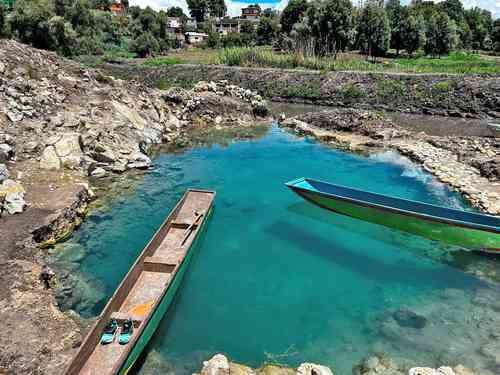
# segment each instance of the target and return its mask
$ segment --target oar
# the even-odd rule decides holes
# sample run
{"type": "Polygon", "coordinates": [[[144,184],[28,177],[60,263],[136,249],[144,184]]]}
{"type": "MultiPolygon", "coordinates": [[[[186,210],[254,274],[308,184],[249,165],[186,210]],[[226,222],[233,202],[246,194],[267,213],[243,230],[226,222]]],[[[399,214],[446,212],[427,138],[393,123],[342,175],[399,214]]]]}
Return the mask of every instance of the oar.
{"type": "Polygon", "coordinates": [[[181,242],[180,246],[183,246],[193,231],[195,226],[196,225],[197,225],[200,220],[204,215],[203,213],[199,213],[195,212],[195,215],[197,215],[196,219],[193,222],[187,229],[182,241],[181,242]]]}

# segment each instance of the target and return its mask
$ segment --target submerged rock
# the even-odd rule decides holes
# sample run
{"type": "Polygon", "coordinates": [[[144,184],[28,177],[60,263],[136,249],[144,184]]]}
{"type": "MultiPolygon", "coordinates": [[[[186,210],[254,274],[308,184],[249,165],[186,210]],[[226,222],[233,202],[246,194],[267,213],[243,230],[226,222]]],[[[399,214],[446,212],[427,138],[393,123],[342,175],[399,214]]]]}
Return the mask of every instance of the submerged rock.
{"type": "Polygon", "coordinates": [[[228,358],[222,354],[217,354],[210,359],[210,360],[203,362],[203,367],[201,371],[201,375],[230,375],[230,367],[228,358]]]}
{"type": "Polygon", "coordinates": [[[425,327],[427,323],[427,319],[426,318],[411,311],[402,309],[397,311],[393,315],[393,317],[400,326],[410,328],[421,329],[425,327]]]}
{"type": "Polygon", "coordinates": [[[9,178],[9,172],[5,164],[0,164],[0,183],[1,183],[7,179],[9,178]]]}
{"type": "Polygon", "coordinates": [[[333,372],[328,367],[316,364],[310,363],[303,363],[298,367],[297,371],[297,375],[333,375],[333,372]]]}

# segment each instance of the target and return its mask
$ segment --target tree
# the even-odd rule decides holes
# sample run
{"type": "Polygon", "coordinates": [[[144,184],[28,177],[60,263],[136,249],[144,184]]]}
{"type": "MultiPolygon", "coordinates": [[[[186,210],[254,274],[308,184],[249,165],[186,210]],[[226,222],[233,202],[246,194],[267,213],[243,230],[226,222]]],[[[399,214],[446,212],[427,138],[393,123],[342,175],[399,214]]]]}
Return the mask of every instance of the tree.
{"type": "Polygon", "coordinates": [[[498,20],[495,20],[493,25],[492,32],[491,36],[493,44],[493,47],[495,51],[500,51],[500,19],[496,19],[498,20]]]}
{"type": "Polygon", "coordinates": [[[460,0],[444,0],[443,2],[439,3],[439,5],[443,11],[447,14],[450,19],[455,21],[457,24],[463,21],[464,17],[464,9],[462,4],[460,0]]]}
{"type": "Polygon", "coordinates": [[[403,47],[404,32],[406,23],[406,19],[408,16],[408,12],[406,7],[402,7],[399,0],[389,0],[386,4],[386,11],[389,21],[391,29],[391,47],[396,49],[396,54],[399,55],[399,52],[403,47]]]}
{"type": "Polygon", "coordinates": [[[0,37],[2,37],[4,36],[5,20],[5,12],[3,3],[0,3],[0,37]]]}
{"type": "Polygon", "coordinates": [[[125,9],[126,10],[128,10],[130,6],[129,1],[130,0],[121,0],[121,3],[125,9]]]}
{"type": "Polygon", "coordinates": [[[185,18],[186,16],[183,11],[182,8],[175,6],[168,9],[167,12],[168,17],[174,17],[185,18]]]}
{"type": "Polygon", "coordinates": [[[307,0],[290,0],[286,7],[284,9],[282,13],[280,21],[282,26],[282,31],[289,34],[292,30],[294,25],[299,22],[305,13],[308,7],[307,0]]]}
{"type": "Polygon", "coordinates": [[[276,36],[278,30],[278,26],[277,22],[269,17],[261,17],[256,30],[257,42],[258,45],[271,45],[271,44],[276,36]]]}
{"type": "Polygon", "coordinates": [[[221,18],[225,16],[227,11],[227,8],[224,0],[208,0],[208,9],[210,13],[210,16],[214,17],[218,17],[221,18]]]}
{"type": "Polygon", "coordinates": [[[59,16],[55,16],[50,19],[48,24],[49,28],[50,35],[52,39],[52,48],[59,52],[61,54],[67,56],[71,56],[75,54],[75,46],[77,35],[73,29],[71,23],[67,22],[63,17],[59,16]]]}
{"type": "Polygon", "coordinates": [[[383,7],[377,2],[373,0],[369,0],[363,8],[361,14],[359,28],[358,30],[360,46],[367,56],[383,56],[387,51],[390,45],[391,31],[388,17],[383,7]]]}
{"type": "Polygon", "coordinates": [[[314,39],[314,54],[322,56],[331,54],[336,58],[337,52],[344,49],[348,45],[352,28],[352,20],[351,16],[352,10],[352,5],[350,0],[323,0],[317,1],[310,4],[305,18],[309,24],[311,34],[314,39]]]}
{"type": "Polygon", "coordinates": [[[198,23],[206,21],[205,20],[205,16],[208,8],[207,1],[205,0],[187,0],[187,4],[190,12],[191,17],[195,18],[198,23]]]}
{"type": "Polygon", "coordinates": [[[469,26],[472,34],[472,49],[480,49],[484,48],[484,40],[487,34],[488,34],[492,31],[493,23],[492,17],[490,12],[484,10],[477,7],[465,10],[465,19],[469,26]]]}
{"type": "Polygon", "coordinates": [[[68,0],[54,0],[54,11],[56,15],[62,17],[66,18],[67,16],[68,11],[71,6],[71,2],[68,0]]]}
{"type": "Polygon", "coordinates": [[[244,34],[251,34],[255,33],[255,29],[254,25],[251,21],[245,20],[241,22],[240,27],[240,32],[244,34]]]}
{"type": "Polygon", "coordinates": [[[104,10],[109,11],[109,10],[111,6],[111,0],[92,0],[92,2],[91,4],[94,9],[104,10]]]}
{"type": "Polygon", "coordinates": [[[159,52],[160,48],[159,42],[155,39],[151,32],[145,32],[133,40],[130,46],[130,51],[137,53],[138,56],[144,58],[153,55],[158,52],[159,52]]]}
{"type": "Polygon", "coordinates": [[[13,32],[22,42],[33,45],[34,47],[44,49],[50,49],[52,45],[52,41],[50,37],[48,21],[54,16],[54,10],[52,4],[49,0],[19,0],[15,5],[14,10],[11,15],[10,24],[13,32]]]}
{"type": "Polygon", "coordinates": [[[454,25],[445,12],[439,12],[429,20],[427,24],[426,37],[427,37],[425,47],[424,47],[426,54],[429,54],[433,56],[440,56],[448,53],[452,48],[455,35],[454,25]]]}
{"type": "Polygon", "coordinates": [[[79,34],[83,34],[86,29],[92,28],[94,24],[94,20],[93,15],[90,10],[90,2],[87,0],[77,0],[69,11],[67,17],[70,21],[73,27],[79,34]]]}
{"type": "Polygon", "coordinates": [[[426,37],[425,32],[425,22],[422,15],[415,14],[409,14],[405,20],[402,33],[403,37],[403,47],[410,56],[416,51],[423,47],[425,44],[426,37]]]}

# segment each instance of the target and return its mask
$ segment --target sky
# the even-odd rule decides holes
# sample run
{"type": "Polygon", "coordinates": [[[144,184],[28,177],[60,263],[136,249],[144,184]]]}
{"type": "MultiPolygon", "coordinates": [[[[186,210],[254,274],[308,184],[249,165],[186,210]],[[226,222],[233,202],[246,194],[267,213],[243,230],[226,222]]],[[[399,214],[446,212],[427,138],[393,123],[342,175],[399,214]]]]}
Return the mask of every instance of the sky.
{"type": "MultiPolygon", "coordinates": [[[[184,9],[185,13],[189,15],[186,0],[130,0],[130,5],[138,5],[142,7],[150,6],[156,10],[163,9],[167,9],[173,6],[178,6],[184,9]]],[[[500,0],[462,0],[465,8],[470,8],[476,6],[491,11],[495,18],[500,18],[500,0]]],[[[250,3],[255,3],[255,0],[239,0],[241,1],[226,0],[229,15],[234,16],[241,14],[241,8],[246,6],[250,3]]],[[[271,7],[276,9],[281,10],[287,5],[288,0],[266,0],[264,1],[257,1],[261,6],[263,8],[271,7]]],[[[402,3],[410,2],[403,0],[402,3]]]]}

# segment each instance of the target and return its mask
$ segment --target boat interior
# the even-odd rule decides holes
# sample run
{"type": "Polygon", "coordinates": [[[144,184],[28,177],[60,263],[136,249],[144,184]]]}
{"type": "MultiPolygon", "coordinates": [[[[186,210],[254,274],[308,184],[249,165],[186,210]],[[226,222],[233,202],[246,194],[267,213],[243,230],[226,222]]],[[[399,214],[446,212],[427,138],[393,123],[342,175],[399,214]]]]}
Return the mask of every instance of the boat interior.
{"type": "Polygon", "coordinates": [[[131,350],[145,328],[180,267],[210,210],[215,194],[214,192],[198,190],[188,190],[169,216],[160,227],[153,238],[140,255],[104,309],[95,325],[85,340],[66,372],[67,375],[79,374],[84,375],[107,375],[119,373],[131,350]],[[128,344],[121,345],[118,340],[121,325],[129,318],[133,321],[134,329],[132,337],[128,344]],[[112,319],[116,320],[119,326],[114,340],[109,344],[101,344],[100,340],[104,329],[112,319]]]}

